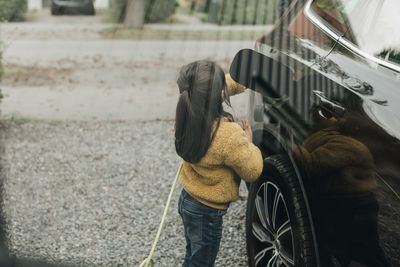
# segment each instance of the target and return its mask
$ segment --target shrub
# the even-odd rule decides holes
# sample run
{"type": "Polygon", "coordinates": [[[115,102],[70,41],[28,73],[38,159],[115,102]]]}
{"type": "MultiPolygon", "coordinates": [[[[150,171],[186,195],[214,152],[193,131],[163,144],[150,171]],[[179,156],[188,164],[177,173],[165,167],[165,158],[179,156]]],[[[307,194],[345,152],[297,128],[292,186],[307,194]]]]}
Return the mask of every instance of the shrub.
{"type": "Polygon", "coordinates": [[[127,0],[111,0],[110,3],[110,15],[112,20],[119,23],[123,22],[125,15],[126,6],[127,0]]]}
{"type": "Polygon", "coordinates": [[[24,15],[27,9],[27,0],[0,0],[0,21],[20,21],[24,19],[24,15]]]}
{"type": "Polygon", "coordinates": [[[178,4],[177,4],[176,0],[147,0],[145,14],[145,22],[163,22],[167,20],[172,14],[174,14],[176,8],[178,4]]]}
{"type": "Polygon", "coordinates": [[[278,0],[219,0],[218,4],[219,10],[219,23],[222,24],[273,24],[277,17],[277,4],[278,0]]]}
{"type": "MultiPolygon", "coordinates": [[[[152,22],[163,22],[167,20],[175,11],[177,4],[176,0],[146,0],[145,13],[145,23],[152,22]]],[[[111,16],[113,21],[118,22],[123,22],[125,15],[127,0],[111,0],[110,7],[111,16]]]]}

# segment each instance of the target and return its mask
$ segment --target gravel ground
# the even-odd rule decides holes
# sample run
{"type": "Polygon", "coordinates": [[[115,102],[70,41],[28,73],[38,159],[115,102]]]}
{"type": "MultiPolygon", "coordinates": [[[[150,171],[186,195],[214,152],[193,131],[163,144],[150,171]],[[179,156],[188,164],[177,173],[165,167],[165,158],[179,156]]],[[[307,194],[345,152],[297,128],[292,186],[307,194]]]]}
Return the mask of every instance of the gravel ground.
{"type": "MultiPolygon", "coordinates": [[[[175,154],[171,121],[125,122],[30,122],[19,125],[11,124],[7,126],[7,135],[2,139],[5,149],[2,158],[5,180],[4,202],[11,253],[19,257],[44,258],[52,262],[64,262],[85,266],[137,266],[149,253],[175,173],[181,160],[175,154]]],[[[245,218],[245,199],[232,204],[224,219],[224,229],[222,242],[216,266],[246,266],[244,222],[245,218]]],[[[157,266],[178,266],[183,258],[185,245],[181,220],[177,212],[177,202],[181,187],[179,184],[174,196],[164,229],[154,256],[157,266]]],[[[242,195],[247,195],[243,183],[240,189],[242,195]]]]}

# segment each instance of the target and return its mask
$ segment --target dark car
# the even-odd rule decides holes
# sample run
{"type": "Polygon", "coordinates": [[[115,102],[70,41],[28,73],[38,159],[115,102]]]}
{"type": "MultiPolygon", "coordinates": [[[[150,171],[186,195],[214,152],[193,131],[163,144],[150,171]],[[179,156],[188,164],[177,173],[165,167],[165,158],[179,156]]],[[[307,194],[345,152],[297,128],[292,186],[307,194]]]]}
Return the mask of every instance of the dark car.
{"type": "Polygon", "coordinates": [[[51,3],[51,14],[54,15],[58,15],[67,13],[70,14],[76,14],[81,13],[89,15],[95,15],[94,0],[52,0],[51,3]]]}
{"type": "Polygon", "coordinates": [[[292,3],[271,31],[257,40],[254,50],[248,49],[239,51],[231,65],[230,72],[233,79],[251,89],[249,118],[253,131],[253,141],[261,150],[265,159],[263,173],[257,181],[249,185],[246,222],[247,251],[250,266],[361,266],[400,266],[400,16],[400,0],[297,0],[292,3]]]}

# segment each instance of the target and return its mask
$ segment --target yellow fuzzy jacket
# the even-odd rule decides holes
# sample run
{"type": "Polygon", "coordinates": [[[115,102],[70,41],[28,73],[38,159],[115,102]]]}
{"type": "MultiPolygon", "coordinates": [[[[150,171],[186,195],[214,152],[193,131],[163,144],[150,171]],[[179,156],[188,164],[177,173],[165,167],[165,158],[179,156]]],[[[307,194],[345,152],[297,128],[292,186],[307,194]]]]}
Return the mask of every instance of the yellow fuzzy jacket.
{"type": "Polygon", "coordinates": [[[243,129],[236,122],[229,122],[227,118],[222,118],[219,127],[213,140],[206,154],[198,163],[192,164],[184,161],[180,175],[180,179],[181,183],[188,194],[198,201],[208,206],[218,209],[227,209],[230,202],[238,200],[238,192],[240,179],[250,182],[254,181],[260,176],[263,166],[263,160],[260,150],[248,140],[243,129]]]}
{"type": "Polygon", "coordinates": [[[335,127],[329,127],[313,134],[306,139],[302,145],[295,145],[293,152],[300,165],[310,176],[314,178],[314,185],[320,193],[362,193],[369,192],[375,189],[377,185],[375,177],[375,166],[372,155],[368,148],[361,142],[351,137],[342,135],[335,127]]]}

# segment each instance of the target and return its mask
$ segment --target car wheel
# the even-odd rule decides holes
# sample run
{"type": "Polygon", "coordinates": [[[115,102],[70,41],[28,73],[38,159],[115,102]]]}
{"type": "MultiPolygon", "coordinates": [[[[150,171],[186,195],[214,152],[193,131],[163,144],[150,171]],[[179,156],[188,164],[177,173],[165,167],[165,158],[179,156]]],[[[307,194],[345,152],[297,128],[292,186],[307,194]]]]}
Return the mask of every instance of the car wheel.
{"type": "Polygon", "coordinates": [[[311,229],[311,225],[300,185],[298,179],[291,163],[288,157],[283,155],[276,155],[266,158],[264,165],[264,171],[258,180],[250,185],[246,216],[246,237],[249,266],[316,266],[316,259],[314,245],[314,241],[311,229]]]}
{"type": "Polygon", "coordinates": [[[85,9],[85,14],[90,15],[95,15],[95,10],[93,2],[90,2],[85,9]]]}
{"type": "Polygon", "coordinates": [[[51,5],[51,14],[54,15],[60,15],[61,13],[61,7],[53,3],[51,5]]]}

